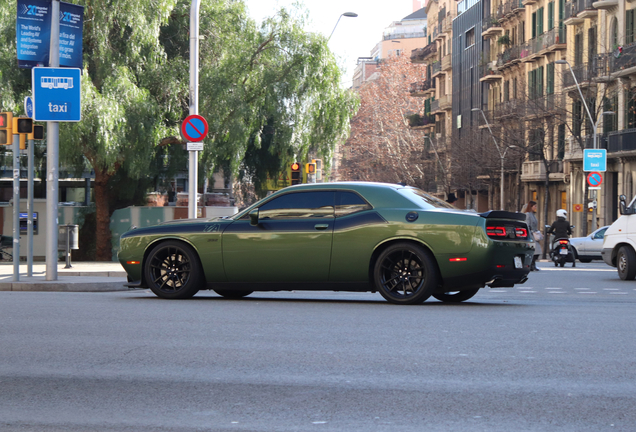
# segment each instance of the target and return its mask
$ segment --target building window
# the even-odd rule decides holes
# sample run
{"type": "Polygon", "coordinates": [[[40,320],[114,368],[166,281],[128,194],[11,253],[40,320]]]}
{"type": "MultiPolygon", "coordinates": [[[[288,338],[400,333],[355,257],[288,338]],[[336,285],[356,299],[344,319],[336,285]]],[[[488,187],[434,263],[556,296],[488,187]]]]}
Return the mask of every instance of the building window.
{"type": "Polygon", "coordinates": [[[465,48],[469,48],[471,46],[475,44],[475,29],[474,27],[472,28],[466,32],[465,41],[465,48]]]}
{"type": "Polygon", "coordinates": [[[554,27],[554,2],[550,2],[549,4],[548,2],[548,30],[552,30],[554,27]]]}
{"type": "Polygon", "coordinates": [[[554,94],[554,90],[555,68],[555,64],[553,63],[549,63],[546,67],[546,74],[547,72],[546,81],[546,95],[550,95],[554,94]]]}
{"type": "Polygon", "coordinates": [[[625,44],[629,44],[633,42],[634,42],[634,21],[636,8],[631,10],[626,11],[626,32],[625,30],[626,39],[625,44]]]}

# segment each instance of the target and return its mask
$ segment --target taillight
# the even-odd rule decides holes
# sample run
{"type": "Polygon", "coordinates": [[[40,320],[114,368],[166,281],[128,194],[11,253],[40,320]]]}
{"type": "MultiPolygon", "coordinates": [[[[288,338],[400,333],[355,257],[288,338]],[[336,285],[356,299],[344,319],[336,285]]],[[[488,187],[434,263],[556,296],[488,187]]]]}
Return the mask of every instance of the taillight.
{"type": "Polygon", "coordinates": [[[527,238],[528,234],[527,229],[518,227],[515,228],[515,233],[517,238],[527,238]]]}
{"type": "Polygon", "coordinates": [[[568,240],[559,240],[559,243],[562,245],[566,245],[568,244],[568,240]]]}
{"type": "Polygon", "coordinates": [[[492,226],[488,226],[486,230],[487,230],[487,235],[490,237],[499,237],[506,236],[506,231],[505,227],[492,226]]]}

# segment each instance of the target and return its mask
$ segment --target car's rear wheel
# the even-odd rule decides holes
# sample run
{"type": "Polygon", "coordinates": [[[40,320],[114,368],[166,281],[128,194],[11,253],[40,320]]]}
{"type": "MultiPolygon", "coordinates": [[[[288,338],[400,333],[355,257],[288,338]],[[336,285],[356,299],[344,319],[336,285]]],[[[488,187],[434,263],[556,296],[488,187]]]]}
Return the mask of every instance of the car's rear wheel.
{"type": "Polygon", "coordinates": [[[593,259],[585,258],[579,258],[579,261],[582,263],[590,263],[592,260],[593,259]]]}
{"type": "Polygon", "coordinates": [[[428,299],[438,284],[438,275],[435,263],[429,252],[417,245],[409,243],[397,243],[385,249],[379,256],[374,267],[374,282],[377,289],[384,298],[391,303],[404,305],[419,304],[428,299]]]}
{"type": "Polygon", "coordinates": [[[448,302],[455,303],[465,301],[475,296],[479,290],[479,288],[475,289],[453,292],[449,292],[441,294],[433,294],[432,296],[436,299],[444,302],[448,302]]]}
{"type": "Polygon", "coordinates": [[[215,292],[220,295],[226,298],[233,299],[237,299],[242,298],[249,295],[253,293],[253,291],[241,290],[236,290],[218,289],[214,289],[215,292]]]}
{"type": "Polygon", "coordinates": [[[623,246],[618,250],[617,261],[617,268],[620,279],[625,280],[633,280],[636,276],[636,254],[632,248],[628,246],[623,246]]]}
{"type": "Polygon", "coordinates": [[[185,299],[190,298],[198,292],[203,281],[201,264],[197,255],[192,247],[184,243],[176,241],[167,241],[159,244],[152,249],[147,258],[144,269],[146,282],[149,287],[157,296],[167,299],[185,299]]]}

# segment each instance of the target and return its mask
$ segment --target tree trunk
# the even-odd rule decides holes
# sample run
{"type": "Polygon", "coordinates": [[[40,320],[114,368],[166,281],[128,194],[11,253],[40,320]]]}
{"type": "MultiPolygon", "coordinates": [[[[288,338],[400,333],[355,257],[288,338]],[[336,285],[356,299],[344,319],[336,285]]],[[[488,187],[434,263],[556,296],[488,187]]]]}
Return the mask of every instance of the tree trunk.
{"type": "Polygon", "coordinates": [[[543,230],[540,221],[539,224],[539,230],[545,231],[544,232],[544,241],[542,255],[542,259],[545,259],[549,242],[547,233],[547,229],[545,229],[545,225],[548,225],[549,217],[548,219],[549,193],[549,173],[550,175],[549,165],[548,161],[544,159],[545,173],[546,171],[544,185],[545,190],[544,195],[544,208],[543,212],[544,216],[543,230]]]}
{"type": "Polygon", "coordinates": [[[112,261],[112,252],[110,224],[109,198],[107,185],[111,175],[99,170],[95,170],[95,180],[94,184],[96,208],[96,261],[112,261]]]}

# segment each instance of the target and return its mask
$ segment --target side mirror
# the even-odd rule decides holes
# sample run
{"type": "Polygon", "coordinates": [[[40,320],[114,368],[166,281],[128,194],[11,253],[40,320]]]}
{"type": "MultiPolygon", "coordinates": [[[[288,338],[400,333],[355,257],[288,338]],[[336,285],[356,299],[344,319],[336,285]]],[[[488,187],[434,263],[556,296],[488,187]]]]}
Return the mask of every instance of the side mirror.
{"type": "Polygon", "coordinates": [[[619,210],[621,215],[628,215],[633,214],[633,210],[632,209],[627,207],[626,200],[627,199],[625,195],[620,195],[619,198],[620,201],[619,206],[619,210]]]}
{"type": "Polygon", "coordinates": [[[259,225],[258,224],[259,218],[259,210],[260,209],[256,208],[249,212],[250,221],[250,225],[255,226],[259,225]]]}

